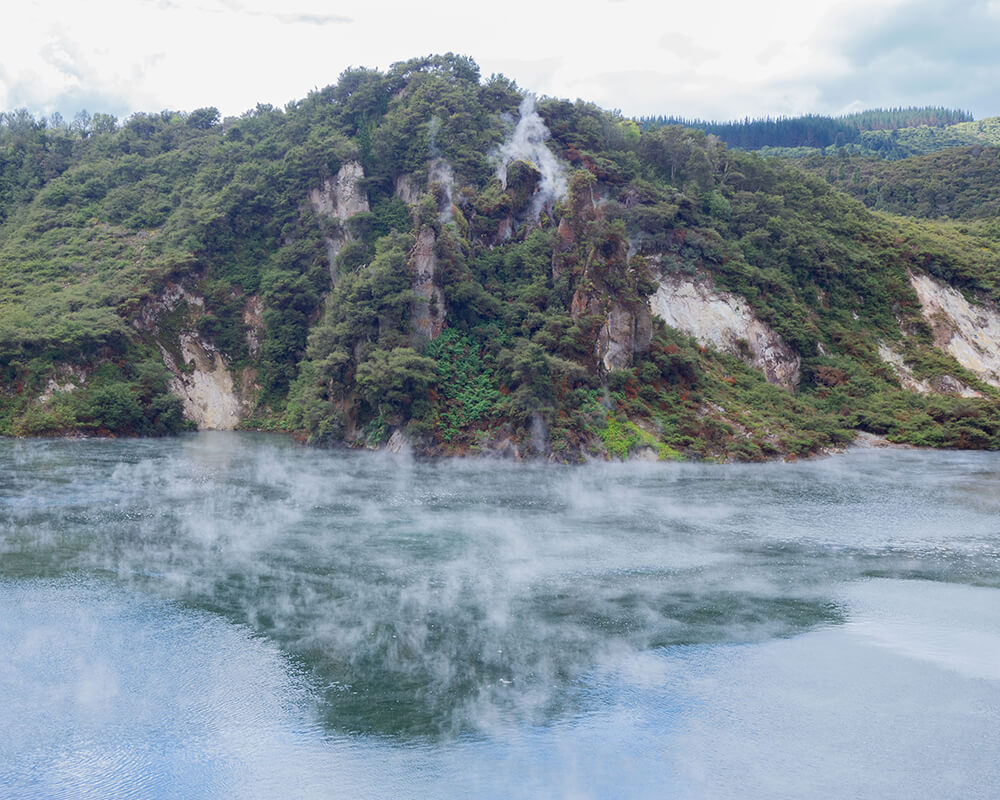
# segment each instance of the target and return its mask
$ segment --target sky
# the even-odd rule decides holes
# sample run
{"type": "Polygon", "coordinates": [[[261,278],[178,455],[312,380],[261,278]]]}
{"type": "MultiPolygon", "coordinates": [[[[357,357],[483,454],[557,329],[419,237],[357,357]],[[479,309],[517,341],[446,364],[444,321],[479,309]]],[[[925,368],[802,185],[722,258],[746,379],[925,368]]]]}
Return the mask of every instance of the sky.
{"type": "Polygon", "coordinates": [[[1000,115],[1000,0],[770,0],[766,3],[707,0],[597,0],[576,4],[513,0],[498,5],[452,0],[427,2],[312,0],[24,0],[5,11],[0,34],[0,111],[24,107],[38,116],[59,112],[69,120],[81,109],[127,117],[130,113],[217,107],[224,116],[236,116],[262,102],[280,106],[330,84],[349,66],[385,68],[395,62],[435,53],[453,52],[473,57],[484,76],[499,72],[539,95],[588,100],[630,116],[659,115],[722,120],[809,113],[837,114],[874,107],[933,105],[969,110],[978,118],[1000,115]]]}

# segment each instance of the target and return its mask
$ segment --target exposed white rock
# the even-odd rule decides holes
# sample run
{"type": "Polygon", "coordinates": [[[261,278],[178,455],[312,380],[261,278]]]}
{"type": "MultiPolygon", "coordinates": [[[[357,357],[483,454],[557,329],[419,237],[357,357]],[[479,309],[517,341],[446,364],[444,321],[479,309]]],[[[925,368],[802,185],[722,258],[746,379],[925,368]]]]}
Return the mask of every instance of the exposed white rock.
{"type": "Polygon", "coordinates": [[[878,346],[879,357],[887,364],[892,366],[903,388],[920,393],[932,393],[933,391],[928,381],[916,378],[910,369],[905,363],[903,355],[894,350],[884,343],[880,342],[878,346]]]}
{"type": "Polygon", "coordinates": [[[38,402],[42,404],[48,403],[57,394],[71,392],[85,385],[87,374],[84,368],[69,364],[61,364],[56,367],[53,374],[48,378],[44,391],[38,398],[38,402]]]}
{"type": "MultiPolygon", "coordinates": [[[[138,329],[152,332],[157,339],[163,338],[159,328],[162,317],[176,310],[183,301],[189,307],[184,322],[189,328],[179,334],[180,361],[160,342],[159,348],[165,365],[171,373],[170,390],[182,400],[186,418],[196,423],[199,429],[214,430],[232,430],[251,409],[250,400],[259,389],[255,382],[257,373],[250,369],[244,369],[238,386],[222,355],[216,347],[200,338],[194,330],[194,325],[205,306],[205,299],[179,284],[170,283],[157,297],[145,304],[133,323],[138,329]]],[[[247,298],[243,311],[243,321],[247,329],[247,341],[251,352],[256,355],[260,345],[263,306],[259,296],[253,295],[247,298]]]]}
{"type": "Polygon", "coordinates": [[[972,304],[957,290],[926,275],[910,273],[910,281],[919,299],[923,316],[932,328],[935,345],[952,356],[963,366],[991,385],[1000,387],[1000,309],[993,303],[972,304]]]}
{"type": "Polygon", "coordinates": [[[850,446],[861,449],[913,449],[913,445],[896,443],[891,442],[884,436],[862,431],[856,431],[856,436],[850,446]]]}
{"type": "MultiPolygon", "coordinates": [[[[342,223],[356,215],[370,210],[367,198],[360,184],[364,177],[363,166],[357,161],[348,161],[343,163],[335,178],[327,179],[320,188],[311,190],[309,194],[309,201],[316,213],[342,223]]],[[[336,258],[343,246],[352,238],[347,230],[342,227],[336,236],[324,238],[328,253],[329,269],[332,283],[336,284],[336,258]]]]}
{"type": "Polygon", "coordinates": [[[797,385],[800,379],[801,357],[777,332],[756,317],[746,300],[735,294],[717,291],[704,279],[697,279],[690,276],[668,275],[660,278],[658,290],[650,297],[650,310],[668,325],[693,336],[703,345],[711,345],[721,351],[742,356],[755,367],[763,371],[768,382],[790,387],[797,385]]]}
{"type": "Polygon", "coordinates": [[[893,368],[903,388],[920,393],[942,393],[955,394],[965,397],[983,397],[982,393],[973,389],[963,382],[949,375],[942,375],[932,380],[918,379],[906,364],[903,355],[889,347],[886,343],[880,342],[878,346],[878,354],[882,360],[893,368]]]}
{"type": "Polygon", "coordinates": [[[181,355],[186,365],[194,365],[190,371],[182,370],[166,350],[161,350],[166,364],[172,373],[171,389],[183,402],[185,417],[195,422],[199,430],[232,430],[241,419],[241,402],[235,387],[233,377],[219,352],[194,334],[187,332],[180,334],[181,355]]]}
{"type": "Polygon", "coordinates": [[[392,433],[385,445],[385,449],[388,453],[409,455],[412,451],[412,446],[406,434],[400,428],[396,428],[392,433]]]}
{"type": "Polygon", "coordinates": [[[153,300],[143,306],[139,314],[133,321],[133,326],[141,330],[153,330],[157,328],[159,320],[162,316],[174,310],[182,301],[193,307],[204,308],[204,299],[192,293],[180,284],[168,283],[164,290],[153,300]]]}
{"type": "Polygon", "coordinates": [[[358,161],[348,161],[343,163],[336,176],[325,181],[321,188],[312,190],[308,196],[315,212],[322,215],[344,221],[357,214],[370,211],[367,197],[360,187],[360,183],[364,178],[363,166],[358,161]]]}
{"type": "Polygon", "coordinates": [[[401,175],[395,179],[395,195],[406,203],[411,205],[414,204],[419,200],[420,192],[412,178],[407,175],[401,175]]]}

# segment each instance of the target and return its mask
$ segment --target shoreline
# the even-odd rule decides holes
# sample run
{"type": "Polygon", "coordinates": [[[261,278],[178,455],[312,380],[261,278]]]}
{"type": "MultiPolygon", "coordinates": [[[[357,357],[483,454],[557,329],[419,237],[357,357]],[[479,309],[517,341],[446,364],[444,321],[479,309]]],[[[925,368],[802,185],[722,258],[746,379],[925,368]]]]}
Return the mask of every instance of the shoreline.
{"type": "Polygon", "coordinates": [[[262,429],[200,429],[162,437],[130,435],[71,433],[25,436],[2,435],[0,439],[20,441],[39,440],[96,441],[137,440],[150,441],[158,439],[168,440],[201,434],[248,434],[280,437],[302,447],[317,450],[361,452],[407,457],[426,461],[471,460],[477,459],[532,464],[545,464],[571,466],[583,466],[597,464],[625,464],[638,462],[672,464],[717,464],[715,465],[793,463],[818,460],[847,454],[852,451],[896,450],[903,451],[980,452],[1000,452],[995,450],[968,448],[933,447],[891,442],[886,436],[858,430],[854,440],[842,447],[822,448],[806,455],[786,454],[756,461],[722,458],[700,458],[660,459],[651,447],[638,448],[625,459],[582,453],[579,461],[555,457],[553,453],[522,452],[512,439],[501,439],[496,446],[483,448],[475,452],[448,453],[421,448],[408,439],[400,430],[396,430],[385,443],[375,447],[365,444],[338,443],[331,445],[311,445],[290,432],[262,429]]]}

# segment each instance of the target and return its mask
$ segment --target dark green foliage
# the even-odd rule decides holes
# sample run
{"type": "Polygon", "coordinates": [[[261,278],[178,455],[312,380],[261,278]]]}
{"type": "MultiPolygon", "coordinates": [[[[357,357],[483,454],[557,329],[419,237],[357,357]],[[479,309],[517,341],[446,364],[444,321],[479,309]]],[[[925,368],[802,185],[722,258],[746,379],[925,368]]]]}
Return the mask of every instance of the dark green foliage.
{"type": "Polygon", "coordinates": [[[501,395],[492,357],[488,353],[484,358],[481,345],[473,338],[453,330],[447,330],[428,347],[426,355],[436,360],[437,373],[434,387],[439,401],[437,412],[441,434],[444,441],[449,442],[471,425],[487,423],[497,415],[501,395]]]}
{"type": "Polygon", "coordinates": [[[52,375],[50,363],[45,358],[7,362],[5,384],[13,389],[4,400],[0,414],[0,431],[21,435],[50,435],[82,430],[105,434],[158,436],[178,433],[184,426],[181,401],[169,392],[169,374],[161,362],[153,357],[145,357],[137,350],[128,354],[134,361],[124,369],[109,363],[78,367],[76,372],[52,375]],[[33,397],[44,390],[48,397],[42,402],[32,402],[33,397]]]}
{"type": "Polygon", "coordinates": [[[816,148],[837,147],[861,141],[866,131],[895,131],[899,129],[923,126],[938,128],[972,121],[972,115],[968,112],[937,107],[878,109],[859,112],[834,118],[820,115],[756,119],[722,123],[669,117],[646,117],[639,120],[644,130],[665,126],[679,126],[698,129],[717,137],[732,147],[748,150],[756,150],[766,147],[794,148],[801,147],[816,148]]]}
{"type": "Polygon", "coordinates": [[[436,362],[432,359],[423,357],[410,347],[396,347],[389,351],[378,349],[370,351],[358,365],[355,378],[358,391],[362,399],[381,416],[397,416],[405,419],[414,403],[426,404],[425,392],[436,376],[436,362]]]}

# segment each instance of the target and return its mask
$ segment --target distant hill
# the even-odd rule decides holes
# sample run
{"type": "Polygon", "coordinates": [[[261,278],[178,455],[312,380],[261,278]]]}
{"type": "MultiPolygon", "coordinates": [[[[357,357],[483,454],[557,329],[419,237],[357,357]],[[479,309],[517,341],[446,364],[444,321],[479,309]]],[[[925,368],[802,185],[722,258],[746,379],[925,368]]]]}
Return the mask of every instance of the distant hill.
{"type": "Polygon", "coordinates": [[[864,155],[870,154],[891,160],[897,160],[937,152],[951,148],[978,145],[1000,146],[1000,116],[976,121],[969,121],[941,127],[921,126],[863,132],[856,148],[847,148],[848,153],[864,155]]]}
{"type": "Polygon", "coordinates": [[[987,220],[1000,218],[1000,147],[975,145],[970,147],[956,147],[932,153],[894,161],[868,156],[847,155],[833,156],[809,155],[796,162],[798,166],[823,178],[832,185],[864,202],[871,209],[925,218],[978,219],[987,220]]]}
{"type": "Polygon", "coordinates": [[[795,118],[761,119],[723,123],[660,117],[639,118],[642,129],[671,125],[694,128],[716,136],[731,147],[758,152],[762,155],[790,158],[841,154],[876,157],[888,160],[898,160],[964,146],[1000,146],[1000,117],[973,120],[968,112],[939,108],[911,108],[867,111],[840,117],[809,115],[795,118]]]}
{"type": "Polygon", "coordinates": [[[727,122],[713,122],[672,117],[643,117],[638,120],[643,129],[671,125],[695,128],[718,137],[729,146],[747,150],[759,150],[763,148],[814,148],[839,147],[850,144],[863,144],[865,133],[878,132],[920,127],[939,128],[973,121],[972,115],[965,111],[933,107],[914,107],[891,109],[875,109],[837,117],[817,115],[755,119],[727,122]]]}

